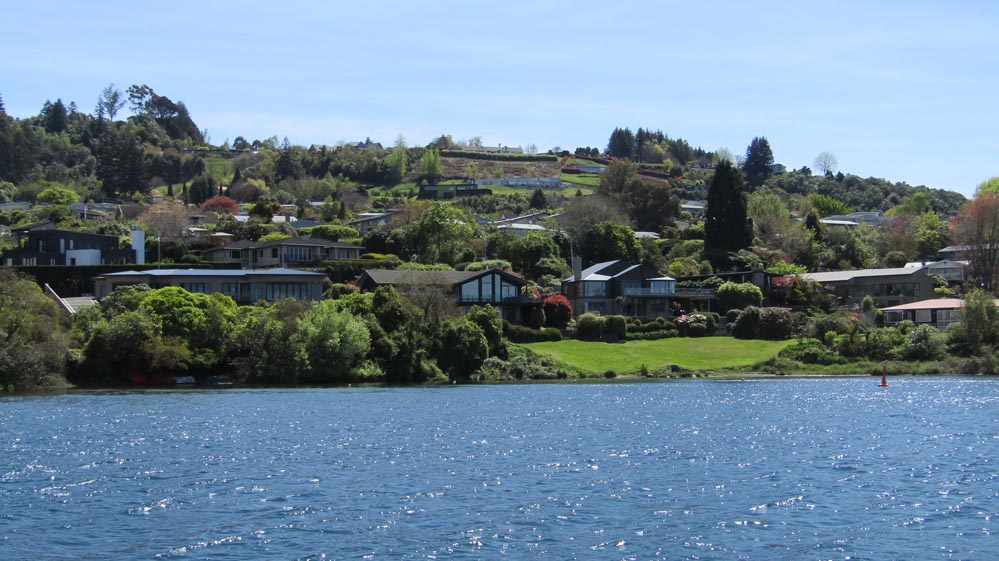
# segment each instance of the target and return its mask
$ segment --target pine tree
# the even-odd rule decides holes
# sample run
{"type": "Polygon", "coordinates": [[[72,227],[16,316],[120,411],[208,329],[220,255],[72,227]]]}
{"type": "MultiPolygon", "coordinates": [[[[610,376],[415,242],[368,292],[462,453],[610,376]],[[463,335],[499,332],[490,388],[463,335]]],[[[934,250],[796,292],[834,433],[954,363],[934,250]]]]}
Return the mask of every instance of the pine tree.
{"type": "Polygon", "coordinates": [[[765,137],[755,137],[747,148],[746,157],[742,167],[746,177],[746,183],[753,189],[760,187],[772,175],[773,171],[774,157],[768,141],[765,137]]]}
{"type": "Polygon", "coordinates": [[[540,188],[535,190],[531,198],[530,203],[530,208],[540,210],[546,209],[548,206],[548,201],[543,191],[540,188]]]}
{"type": "Polygon", "coordinates": [[[723,264],[727,262],[729,253],[748,248],[752,242],[752,222],[748,217],[743,177],[739,170],[727,161],[723,161],[717,166],[714,177],[708,191],[705,224],[705,235],[704,250],[709,259],[716,263],[723,264]]]}

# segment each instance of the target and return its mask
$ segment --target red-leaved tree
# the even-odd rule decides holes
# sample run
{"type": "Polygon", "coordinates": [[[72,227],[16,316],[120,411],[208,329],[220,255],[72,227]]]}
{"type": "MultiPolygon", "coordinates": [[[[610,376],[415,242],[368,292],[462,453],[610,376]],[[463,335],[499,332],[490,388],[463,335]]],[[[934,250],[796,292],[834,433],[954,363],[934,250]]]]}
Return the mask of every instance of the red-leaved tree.
{"type": "Polygon", "coordinates": [[[239,204],[233,199],[226,196],[215,196],[202,203],[199,208],[203,211],[210,211],[218,213],[225,213],[233,215],[237,214],[239,210],[239,204]]]}

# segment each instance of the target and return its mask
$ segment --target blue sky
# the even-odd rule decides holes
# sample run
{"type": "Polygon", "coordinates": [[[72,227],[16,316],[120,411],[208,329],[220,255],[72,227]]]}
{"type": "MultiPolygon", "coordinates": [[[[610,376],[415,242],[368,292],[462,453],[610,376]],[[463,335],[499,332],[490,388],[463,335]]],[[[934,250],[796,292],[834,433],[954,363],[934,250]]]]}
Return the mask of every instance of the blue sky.
{"type": "Polygon", "coordinates": [[[485,144],[550,147],[605,146],[613,127],[655,128],[709,150],[725,147],[741,155],[755,135],[768,137],[777,161],[793,168],[811,164],[818,152],[832,152],[845,172],[972,194],[977,184],[999,173],[999,95],[999,2],[844,1],[840,2],[556,2],[264,1],[86,2],[5,0],[0,32],[0,91],[8,113],[21,118],[38,113],[45,100],[75,101],[81,110],[92,111],[100,90],[112,82],[123,91],[131,84],[147,84],[160,94],[185,103],[197,123],[217,145],[240,134],[249,140],[275,135],[305,146],[371,138],[389,145],[401,133],[411,145],[422,145],[445,132],[460,140],[480,136],[485,144]]]}

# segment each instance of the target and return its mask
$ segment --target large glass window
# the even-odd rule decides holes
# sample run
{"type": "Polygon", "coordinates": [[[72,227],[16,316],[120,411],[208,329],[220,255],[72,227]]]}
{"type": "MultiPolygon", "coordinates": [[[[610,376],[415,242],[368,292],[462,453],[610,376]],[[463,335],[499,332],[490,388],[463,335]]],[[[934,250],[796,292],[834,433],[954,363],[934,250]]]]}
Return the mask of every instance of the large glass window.
{"type": "Polygon", "coordinates": [[[180,283],[181,288],[189,292],[194,293],[209,293],[209,285],[206,283],[180,283]]]}
{"type": "Polygon", "coordinates": [[[238,299],[239,283],[222,283],[220,292],[233,298],[234,299],[238,299]]]}
{"type": "Polygon", "coordinates": [[[268,283],[265,287],[265,299],[269,301],[274,301],[289,298],[293,298],[299,300],[306,300],[308,295],[306,283],[268,283]]]}
{"type": "Polygon", "coordinates": [[[487,275],[480,278],[482,286],[482,301],[487,302],[491,302],[495,301],[493,288],[494,286],[495,275],[487,275]]]}
{"type": "Polygon", "coordinates": [[[477,280],[472,280],[461,285],[460,298],[462,302],[479,302],[479,284],[477,280]]]}
{"type": "Polygon", "coordinates": [[[584,297],[606,297],[607,291],[606,282],[600,281],[586,281],[584,284],[584,297]]]}

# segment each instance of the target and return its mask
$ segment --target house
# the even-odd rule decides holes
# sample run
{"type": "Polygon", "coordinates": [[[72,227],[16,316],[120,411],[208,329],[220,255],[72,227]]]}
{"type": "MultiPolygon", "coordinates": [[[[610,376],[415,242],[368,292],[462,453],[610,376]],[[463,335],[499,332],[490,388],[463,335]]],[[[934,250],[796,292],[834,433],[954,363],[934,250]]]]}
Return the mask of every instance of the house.
{"type": "Polygon", "coordinates": [[[382,212],[363,212],[358,214],[355,219],[348,222],[348,225],[355,228],[362,235],[369,231],[382,225],[388,224],[394,215],[398,214],[398,211],[392,210],[382,212]]]}
{"type": "Polygon", "coordinates": [[[711,300],[715,298],[715,291],[710,289],[678,289],[676,279],[662,275],[653,268],[639,264],[630,264],[623,260],[615,260],[595,264],[563,280],[561,292],[570,300],[576,313],[597,312],[604,314],[619,314],[642,318],[669,317],[681,312],[697,309],[709,309],[711,300]]]}
{"type": "Polygon", "coordinates": [[[72,214],[86,220],[114,220],[122,218],[123,214],[119,205],[111,203],[95,203],[76,202],[68,204],[68,207],[72,214]]]}
{"type": "Polygon", "coordinates": [[[490,189],[481,188],[474,182],[467,183],[457,183],[424,185],[420,185],[417,198],[422,199],[447,200],[462,196],[468,196],[485,195],[493,193],[490,189]]]}
{"type": "Polygon", "coordinates": [[[241,304],[250,304],[263,300],[270,302],[290,298],[307,301],[317,301],[321,299],[327,277],[323,274],[289,269],[243,270],[171,269],[153,269],[142,271],[129,271],[105,274],[94,278],[96,299],[100,300],[109,295],[115,288],[143,284],[156,288],[178,286],[190,292],[210,294],[217,293],[228,295],[241,304]]]}
{"type": "Polygon", "coordinates": [[[854,270],[828,272],[808,273],[800,275],[803,279],[815,281],[842,299],[846,304],[859,305],[865,296],[870,295],[877,306],[883,307],[915,302],[933,295],[934,281],[930,276],[929,269],[925,266],[854,270]]]}
{"type": "MultiPolygon", "coordinates": [[[[910,320],[917,324],[928,324],[942,330],[958,320],[957,312],[964,304],[964,300],[957,298],[940,298],[919,301],[883,308],[885,325],[893,325],[905,320],[910,320]]],[[[999,306],[999,299],[995,303],[999,306]]]]}
{"type": "Polygon", "coordinates": [[[881,225],[884,220],[881,211],[864,211],[862,212],[856,212],[844,215],[833,215],[822,217],[828,220],[861,223],[876,227],[881,225]]]}
{"type": "Polygon", "coordinates": [[[317,267],[325,261],[344,259],[358,259],[364,247],[316,238],[286,238],[266,242],[242,240],[220,247],[215,247],[202,252],[203,258],[207,261],[218,263],[239,263],[243,269],[252,269],[278,267],[307,268],[317,267]]]}
{"type": "Polygon", "coordinates": [[[412,293],[431,290],[443,290],[453,298],[456,305],[466,311],[474,305],[490,305],[499,309],[502,318],[512,322],[524,322],[529,318],[531,311],[539,305],[538,299],[520,294],[522,290],[529,283],[522,278],[509,272],[496,269],[480,271],[422,271],[372,270],[364,270],[357,283],[362,291],[371,291],[380,286],[392,286],[402,293],[412,293]]]}
{"type": "Polygon", "coordinates": [[[918,267],[925,266],[927,269],[927,274],[939,276],[950,283],[961,283],[967,279],[967,271],[969,263],[966,261],[943,260],[931,262],[923,261],[906,263],[904,267],[918,267]]]}
{"type": "Polygon", "coordinates": [[[57,229],[49,223],[41,223],[12,230],[12,235],[20,241],[20,247],[2,252],[2,263],[7,266],[65,266],[140,263],[144,263],[144,235],[140,229],[133,230],[132,248],[121,248],[118,236],[105,235],[57,229]]]}

